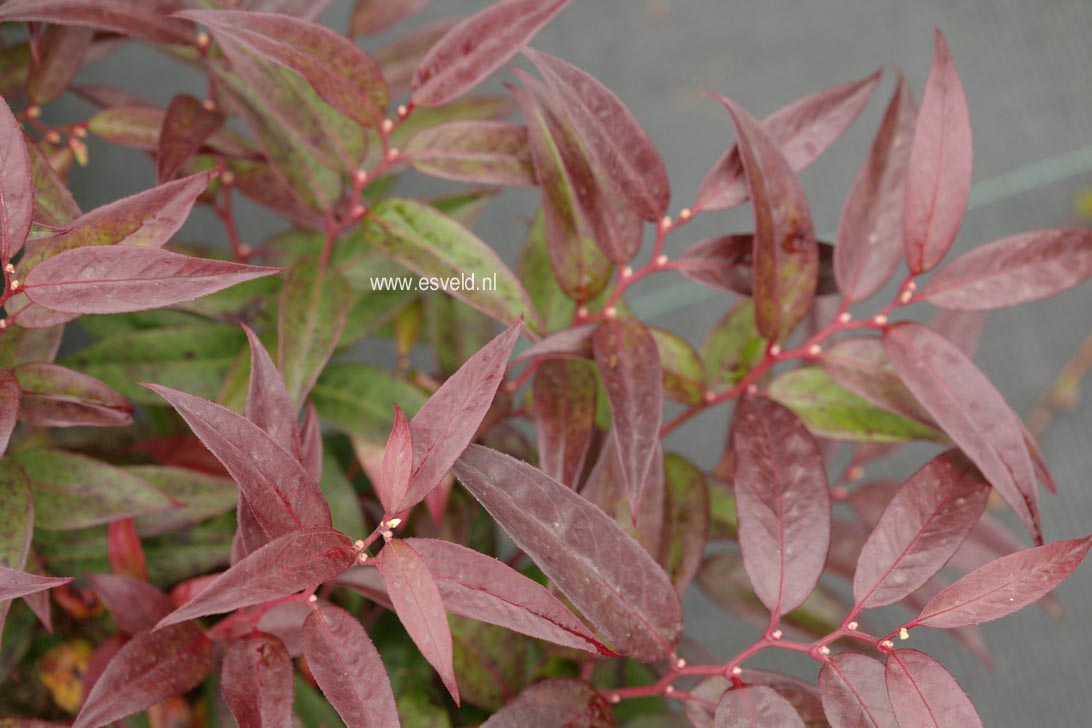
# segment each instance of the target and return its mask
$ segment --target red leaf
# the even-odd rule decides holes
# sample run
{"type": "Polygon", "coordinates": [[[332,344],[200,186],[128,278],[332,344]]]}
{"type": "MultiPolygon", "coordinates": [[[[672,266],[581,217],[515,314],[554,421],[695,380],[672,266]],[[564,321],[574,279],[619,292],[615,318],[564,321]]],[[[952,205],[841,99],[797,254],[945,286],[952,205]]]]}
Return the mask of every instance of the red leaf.
{"type": "Polygon", "coordinates": [[[735,492],[739,526],[739,540],[745,567],[757,595],[773,615],[779,616],[794,610],[809,596],[823,571],[830,543],[830,498],[825,466],[817,443],[797,417],[790,410],[765,397],[746,397],[737,404],[731,439],[735,460],[735,492]]]}
{"type": "Polygon", "coordinates": [[[94,33],[93,29],[58,25],[46,25],[38,44],[40,49],[38,62],[31,67],[26,83],[28,96],[31,102],[40,106],[55,100],[68,86],[72,78],[79,69],[85,52],[90,44],[94,33]]]}
{"type": "Polygon", "coordinates": [[[574,679],[550,679],[535,684],[524,690],[483,724],[481,728],[515,728],[523,726],[552,727],[609,728],[615,725],[610,705],[602,694],[590,685],[574,679]]]}
{"type": "Polygon", "coordinates": [[[1001,239],[974,249],[956,259],[937,272],[929,281],[920,295],[927,301],[943,308],[964,311],[991,310],[1045,298],[1079,285],[1092,276],[1092,231],[1080,228],[1062,228],[1029,232],[1001,239]]]}
{"type": "Polygon", "coordinates": [[[294,594],[304,589],[330,580],[350,567],[357,556],[352,541],[345,535],[333,530],[310,530],[284,535],[262,546],[227,570],[181,607],[159,622],[158,629],[206,615],[221,613],[294,594]]]}
{"type": "MultiPolygon", "coordinates": [[[[793,171],[799,171],[808,166],[845,132],[861,113],[879,82],[882,71],[878,70],[868,77],[815,92],[780,109],[763,120],[762,127],[780,147],[793,171]]],[[[737,206],[748,199],[748,190],[738,148],[735,144],[719,158],[702,182],[698,195],[697,209],[712,210],[737,206]]]]}
{"type": "Polygon", "coordinates": [[[30,300],[47,309],[64,313],[120,313],[159,308],[205,296],[246,281],[280,272],[278,268],[258,267],[223,261],[201,259],[160,250],[127,246],[104,246],[70,250],[41,263],[30,272],[23,287],[30,300]]]}
{"type": "Polygon", "coordinates": [[[349,35],[353,37],[364,34],[376,34],[384,31],[403,20],[416,14],[426,7],[429,0],[357,0],[351,13],[349,23],[349,35]]]}
{"type": "Polygon", "coordinates": [[[391,540],[382,549],[376,563],[396,613],[409,635],[426,659],[438,672],[445,686],[458,705],[460,700],[454,673],[452,639],[440,592],[425,562],[407,542],[400,540],[391,540]]]}
{"type": "Polygon", "coordinates": [[[225,123],[225,117],[221,112],[207,110],[200,101],[187,94],[180,94],[173,98],[167,108],[159,137],[156,161],[156,180],[161,184],[171,180],[189,159],[200,149],[207,139],[225,123]]]}
{"type": "MultiPolygon", "coordinates": [[[[285,646],[279,639],[267,634],[258,634],[248,639],[235,641],[228,648],[224,656],[222,668],[222,690],[225,701],[240,728],[260,728],[264,726],[287,726],[293,723],[293,667],[285,646]]],[[[360,676],[370,680],[371,676],[360,676]]]]}
{"type": "Polygon", "coordinates": [[[568,4],[570,0],[501,0],[458,23],[445,34],[419,63],[413,77],[411,100],[421,106],[438,106],[453,100],[473,88],[513,57],[536,33],[568,4]]]}
{"type": "MultiPolygon", "coordinates": [[[[754,292],[754,238],[752,234],[743,233],[712,237],[695,243],[674,261],[674,269],[686,277],[710,287],[750,297],[754,292]]],[[[820,296],[835,294],[839,291],[833,270],[834,246],[825,242],[818,242],[819,267],[815,295],[820,296]]]]}
{"type": "Polygon", "coordinates": [[[418,171],[440,178],[489,185],[534,186],[536,182],[526,127],[508,122],[485,120],[456,120],[421,129],[407,143],[402,156],[418,171]]]}
{"type": "Polygon", "coordinates": [[[119,575],[129,576],[136,579],[147,580],[148,576],[147,564],[141,541],[136,529],[132,517],[116,519],[108,524],[107,539],[108,558],[112,572],[119,575]]]}
{"type": "Polygon", "coordinates": [[[62,578],[46,577],[28,573],[0,566],[0,600],[8,600],[46,590],[65,584],[72,581],[72,577],[62,578]]]}
{"type": "Polygon", "coordinates": [[[969,699],[949,672],[938,662],[924,653],[911,649],[901,649],[890,652],[886,664],[886,683],[893,711],[901,728],[947,728],[954,725],[963,728],[982,728],[982,722],[969,699]]]}
{"type": "Polygon", "coordinates": [[[923,95],[910,154],[903,215],[903,236],[909,268],[915,274],[930,270],[940,262],[956,238],[968,201],[972,177],[972,138],[969,114],[962,84],[944,37],[937,29],[935,53],[923,95]]]}
{"type": "Polygon", "coordinates": [[[874,140],[868,157],[857,176],[842,208],[834,258],[838,287],[850,301],[860,301],[868,298],[879,290],[897,267],[902,254],[902,215],[911,141],[913,137],[917,110],[910,87],[901,76],[874,140]]]}
{"type": "Polygon", "coordinates": [[[887,691],[884,665],[876,660],[857,653],[841,653],[833,657],[825,663],[819,674],[818,682],[825,714],[832,728],[898,728],[887,691]]]}
{"type": "Polygon", "coordinates": [[[483,447],[470,446],[454,466],[455,475],[481,503],[519,547],[523,549],[566,596],[620,652],[641,661],[656,661],[669,655],[680,637],[682,626],[682,610],[673,585],[658,564],[606,514],[573,491],[528,464],[483,447]]]}
{"type": "Polygon", "coordinates": [[[251,352],[251,363],[245,412],[246,418],[263,430],[281,447],[291,453],[298,454],[300,447],[298,434],[296,406],[286,391],[284,382],[265,347],[255,333],[244,324],[251,352]]]}
{"type": "Polygon", "coordinates": [[[572,360],[550,360],[542,363],[536,370],[532,398],[534,422],[538,440],[539,467],[546,475],[574,488],[585,464],[595,427],[598,382],[594,368],[588,362],[572,360]]]}
{"type": "Polygon", "coordinates": [[[220,460],[234,480],[268,537],[276,537],[305,528],[328,528],[331,524],[330,509],[316,483],[294,457],[260,428],[241,416],[221,406],[188,394],[157,385],[147,384],[148,388],[164,397],[178,412],[208,449],[220,460]]]}
{"type": "Polygon", "coordinates": [[[447,611],[457,615],[494,624],[537,638],[565,646],[606,655],[613,655],[562,603],[545,588],[496,559],[465,547],[441,540],[415,538],[405,540],[420,557],[434,578],[447,611]]]}
{"type": "Polygon", "coordinates": [[[387,514],[392,515],[399,512],[393,507],[404,500],[409,486],[413,467],[414,448],[409,424],[401,408],[395,403],[395,420],[384,451],[379,477],[374,486],[387,514]]]}
{"type": "Polygon", "coordinates": [[[34,189],[34,220],[58,228],[63,227],[82,214],[66,185],[37,146],[32,144],[26,147],[29,159],[34,189]]]}
{"type": "Polygon", "coordinates": [[[663,160],[644,130],[617,96],[590,74],[552,55],[526,48],[522,51],[535,65],[569,112],[574,126],[609,182],[616,186],[633,210],[647,221],[657,222],[666,211],[670,200],[670,186],[663,160]]]}
{"type": "Polygon", "coordinates": [[[884,338],[885,348],[892,365],[901,379],[937,423],[965,453],[1026,525],[1039,543],[1042,539],[1036,478],[1019,419],[983,373],[953,344],[923,325],[914,323],[903,323],[887,329],[884,338]]]}
{"type": "Polygon", "coordinates": [[[777,726],[781,728],[805,728],[803,721],[790,703],[773,689],[761,686],[733,688],[725,692],[718,704],[715,716],[715,728],[762,728],[768,726],[777,726]]]}
{"type": "Polygon", "coordinates": [[[162,16],[154,5],[142,0],[8,0],[0,10],[0,22],[15,21],[32,21],[89,27],[142,39],[157,44],[191,45],[193,41],[192,33],[182,24],[162,16]]]}
{"type": "Polygon", "coordinates": [[[19,408],[19,419],[38,427],[100,426],[123,427],[132,424],[133,404],[101,381],[77,371],[62,366],[44,363],[21,364],[14,372],[22,392],[19,408]]]}
{"type": "Polygon", "coordinates": [[[662,373],[658,348],[648,328],[637,319],[609,319],[600,325],[593,336],[594,356],[610,407],[615,435],[613,440],[621,465],[621,471],[632,515],[638,512],[646,481],[658,447],[663,405],[662,373]]]}
{"type": "Polygon", "coordinates": [[[887,507],[861,550],[854,579],[854,596],[858,607],[873,608],[893,603],[913,592],[941,569],[956,551],[984,512],[990,492],[989,482],[959,452],[953,450],[934,458],[901,486],[887,507]]]}
{"type": "Polygon", "coordinates": [[[10,370],[0,369],[0,457],[5,452],[12,432],[16,426],[20,400],[20,386],[15,376],[10,370]]]}
{"type": "Polygon", "coordinates": [[[154,632],[145,632],[126,643],[114,656],[91,690],[72,728],[97,728],[186,692],[202,682],[214,665],[209,639],[193,624],[180,624],[154,632]]]}
{"type": "MultiPolygon", "coordinates": [[[[0,158],[3,162],[0,172],[0,257],[0,266],[5,265],[21,250],[30,230],[33,217],[34,199],[30,162],[21,126],[12,114],[7,104],[4,100],[0,105],[0,158]]],[[[7,9],[6,5],[0,8],[0,13],[7,9]]]]}
{"type": "Polygon", "coordinates": [[[407,511],[419,502],[437,485],[472,439],[485,416],[505,375],[507,364],[522,327],[522,318],[495,338],[473,356],[430,397],[410,422],[413,450],[413,470],[409,486],[403,498],[395,503],[394,512],[407,511]]]}
{"type": "Polygon", "coordinates": [[[120,629],[130,635],[136,635],[150,629],[173,610],[170,599],[158,589],[146,581],[141,579],[123,575],[94,573],[87,576],[92,586],[120,629]]]}
{"type": "Polygon", "coordinates": [[[968,574],[933,598],[909,626],[921,625],[942,628],[951,628],[991,621],[1015,612],[1043,597],[1075,571],[1092,547],[1092,536],[1043,545],[1017,552],[988,563],[968,574]]]}
{"type": "Polygon", "coordinates": [[[591,341],[592,335],[597,328],[593,323],[564,329],[558,332],[545,337],[536,342],[516,358],[513,363],[536,359],[589,359],[593,357],[591,341]]]}
{"type": "Polygon", "coordinates": [[[303,650],[315,680],[327,698],[345,722],[348,728],[398,728],[400,723],[388,676],[378,653],[361,624],[347,612],[335,606],[320,603],[306,620],[302,632],[303,650]]]}
{"type": "Polygon", "coordinates": [[[754,209],[755,226],[753,259],[754,295],[758,330],[769,340],[779,340],[787,336],[806,314],[814,296],[818,271],[818,248],[806,199],[789,163],[772,137],[757,121],[733,101],[721,96],[715,96],[726,108],[737,129],[741,159],[754,209]]]}
{"type": "Polygon", "coordinates": [[[279,14],[224,10],[189,10],[175,14],[202,24],[209,28],[231,62],[243,73],[246,65],[237,63],[239,53],[250,52],[295,72],[304,78],[321,98],[343,114],[364,126],[375,125],[386,113],[389,100],[387,87],[380,69],[368,55],[349,40],[329,29],[316,23],[279,14]]]}

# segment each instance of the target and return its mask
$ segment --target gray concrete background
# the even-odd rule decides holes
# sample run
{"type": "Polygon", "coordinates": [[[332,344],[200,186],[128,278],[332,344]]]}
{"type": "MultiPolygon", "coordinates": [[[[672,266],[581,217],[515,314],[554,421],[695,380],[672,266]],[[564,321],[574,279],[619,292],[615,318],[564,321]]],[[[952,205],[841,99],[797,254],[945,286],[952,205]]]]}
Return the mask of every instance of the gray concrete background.
{"type": "MultiPolygon", "coordinates": [[[[1092,181],[1092,5],[1085,0],[577,0],[534,43],[588,70],[609,85],[632,109],[662,151],[673,182],[673,210],[691,203],[703,174],[731,140],[730,124],[720,107],[700,96],[706,89],[732,96],[759,117],[808,92],[865,75],[879,65],[901,67],[919,94],[930,58],[933,26],[944,30],[966,86],[975,130],[976,195],[957,244],[957,252],[1007,234],[1075,222],[1075,199],[1092,181]]],[[[1068,618],[1058,623],[1032,608],[985,628],[998,669],[992,675],[941,635],[915,636],[910,644],[927,649],[946,663],[974,699],[987,726],[1085,726],[1092,708],[1088,674],[1092,644],[1092,568],[1087,566],[1059,590],[1068,618]]],[[[1018,410],[1026,411],[1092,326],[1092,285],[1055,299],[992,315],[977,360],[1018,410]]],[[[1044,520],[1049,540],[1073,537],[1092,531],[1091,402],[1061,415],[1046,433],[1042,444],[1062,492],[1044,503],[1044,520]]],[[[842,198],[862,160],[884,102],[878,95],[856,127],[802,177],[820,230],[834,230],[842,198]]],[[[84,71],[81,82],[116,84],[162,103],[181,90],[202,93],[201,79],[145,47],[135,44],[84,71]]],[[[699,342],[730,302],[671,278],[650,280],[635,290],[637,308],[654,324],[674,329],[699,342]]],[[[77,171],[73,183],[85,210],[152,184],[151,166],[137,153],[92,146],[93,174],[77,171]]],[[[699,595],[688,596],[689,632],[717,655],[726,657],[754,639],[754,631],[726,618],[699,595]]],[[[491,206],[479,231],[511,263],[536,196],[516,193],[509,204],[491,206]]],[[[704,415],[670,438],[669,445],[708,467],[722,451],[727,411],[704,415]]],[[[701,219],[668,243],[673,255],[704,235],[750,228],[750,211],[746,208],[701,219]]],[[[482,0],[434,0],[423,20],[466,14],[485,5],[482,0]]],[[[243,229],[252,241],[278,227],[264,212],[244,207],[243,229]]],[[[199,212],[183,232],[193,240],[223,240],[212,216],[199,212]]],[[[921,450],[869,473],[906,476],[921,461],[921,450]]],[[[812,677],[815,669],[804,661],[786,658],[764,662],[812,677]]],[[[339,0],[325,19],[339,29],[349,2],[339,0]]],[[[61,102],[59,113],[78,118],[87,111],[77,103],[61,102]]],[[[427,188],[414,178],[402,186],[408,193],[427,188]]],[[[890,73],[880,94],[892,88],[890,73]]]]}

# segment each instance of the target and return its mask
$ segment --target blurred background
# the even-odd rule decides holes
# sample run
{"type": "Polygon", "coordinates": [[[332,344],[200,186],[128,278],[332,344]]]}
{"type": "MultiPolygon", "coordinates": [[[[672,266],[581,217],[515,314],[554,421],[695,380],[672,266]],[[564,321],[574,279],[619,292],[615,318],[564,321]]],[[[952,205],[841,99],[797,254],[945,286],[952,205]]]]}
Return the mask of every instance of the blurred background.
{"type": "MultiPolygon", "coordinates": [[[[931,58],[934,26],[944,30],[966,86],[975,133],[975,190],[954,254],[1013,232],[1089,222],[1092,215],[1092,3],[1087,0],[775,0],[577,0],[533,42],[596,75],[628,104],[663,153],[673,184],[673,212],[692,203],[705,171],[732,141],[731,125],[721,106],[701,96],[708,89],[733,97],[760,118],[808,92],[861,77],[882,65],[888,71],[885,83],[855,127],[802,176],[819,232],[829,237],[836,228],[841,201],[865,155],[898,67],[912,83],[918,97],[931,58]]],[[[988,726],[1088,726],[1092,707],[1087,675],[1092,647],[1092,570],[1087,566],[1058,590],[1067,615],[1060,622],[1033,608],[984,627],[997,669],[992,673],[940,633],[915,632],[911,643],[940,657],[970,694],[988,726]]],[[[1092,285],[1053,299],[990,315],[977,361],[1019,412],[1026,413],[1092,329],[1092,285]]],[[[1042,445],[1061,494],[1045,498],[1043,519],[1049,541],[1092,532],[1092,384],[1083,403],[1057,415],[1042,436],[1042,445]]],[[[163,105],[181,90],[203,96],[204,84],[195,74],[146,46],[131,43],[81,72],[78,83],[116,85],[163,105]]],[[[643,319],[699,342],[730,305],[727,297],[669,274],[639,283],[630,301],[643,319]]],[[[80,205],[86,210],[154,185],[153,165],[141,154],[91,139],[91,167],[73,172],[72,185],[80,205]]],[[[538,193],[519,190],[488,206],[477,230],[513,267],[538,193]]],[[[688,633],[724,659],[752,641],[757,632],[727,617],[695,588],[687,594],[688,633]]],[[[670,437],[666,445],[709,468],[723,450],[729,411],[723,408],[697,418],[670,437]]],[[[750,209],[704,214],[668,242],[671,256],[704,236],[751,229],[750,209]]],[[[239,200],[245,241],[254,244],[281,228],[279,220],[239,200]]],[[[868,469],[865,477],[906,476],[925,460],[927,449],[912,449],[868,469]]],[[[410,26],[475,12],[486,0],[435,0],[410,26]]],[[[211,212],[198,210],[179,238],[199,242],[223,242],[223,231],[211,212]]],[[[779,653],[754,662],[813,678],[816,666],[798,655],[779,653]]],[[[93,109],[68,95],[47,111],[68,122],[87,118],[93,109]]],[[[409,173],[399,191],[418,195],[447,188],[409,173]]],[[[335,0],[322,22],[343,30],[351,0],[335,0]]],[[[360,352],[370,360],[389,360],[390,350],[380,341],[360,352]]],[[[513,79],[506,71],[492,85],[513,79]]]]}

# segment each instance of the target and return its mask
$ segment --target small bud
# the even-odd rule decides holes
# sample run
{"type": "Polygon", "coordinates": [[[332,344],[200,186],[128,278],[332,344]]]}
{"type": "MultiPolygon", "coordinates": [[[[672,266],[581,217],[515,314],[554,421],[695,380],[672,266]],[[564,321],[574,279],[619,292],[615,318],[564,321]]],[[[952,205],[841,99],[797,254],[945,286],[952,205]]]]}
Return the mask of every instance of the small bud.
{"type": "Polygon", "coordinates": [[[750,395],[754,395],[758,393],[758,388],[756,384],[752,384],[747,387],[746,392],[750,395]]]}
{"type": "Polygon", "coordinates": [[[899,631],[899,638],[904,641],[909,639],[910,635],[906,627],[902,627],[899,631]]]}
{"type": "Polygon", "coordinates": [[[677,669],[682,669],[686,667],[687,663],[685,659],[680,658],[676,660],[675,665],[677,669]]]}
{"type": "Polygon", "coordinates": [[[387,521],[388,528],[395,528],[399,526],[402,522],[402,518],[396,517],[397,518],[392,518],[387,521]]]}
{"type": "Polygon", "coordinates": [[[779,344],[774,344],[770,346],[768,351],[770,355],[775,357],[780,355],[782,350],[779,344]]]}
{"type": "Polygon", "coordinates": [[[741,673],[743,672],[741,667],[737,666],[736,666],[732,668],[731,673],[734,676],[738,677],[743,674],[741,673]]]}
{"type": "Polygon", "coordinates": [[[211,45],[211,38],[208,33],[202,31],[197,34],[196,39],[196,44],[199,50],[205,50],[211,45]]]}
{"type": "Polygon", "coordinates": [[[670,216],[664,216],[660,222],[660,229],[666,231],[672,228],[673,222],[670,216]]]}
{"type": "Polygon", "coordinates": [[[706,390],[703,395],[703,401],[707,404],[713,403],[716,399],[717,395],[715,391],[711,390],[706,390]]]}
{"type": "Polygon", "coordinates": [[[384,530],[382,533],[382,537],[386,540],[388,541],[392,539],[394,535],[392,531],[390,530],[384,530]]]}
{"type": "Polygon", "coordinates": [[[850,482],[860,480],[864,475],[864,471],[862,467],[858,465],[854,465],[846,471],[846,477],[850,482]]]}
{"type": "Polygon", "coordinates": [[[610,702],[613,704],[618,704],[621,700],[620,696],[616,694],[612,694],[610,697],[610,702]]]}
{"type": "Polygon", "coordinates": [[[831,650],[826,645],[822,645],[818,650],[821,655],[826,656],[830,656],[831,650]]]}
{"type": "Polygon", "coordinates": [[[669,685],[665,687],[664,692],[665,695],[671,695],[674,691],[674,687],[670,685],[669,685]]]}
{"type": "Polygon", "coordinates": [[[808,354],[811,356],[819,356],[822,352],[822,347],[818,344],[814,344],[808,348],[808,354]]]}
{"type": "Polygon", "coordinates": [[[242,258],[247,258],[253,253],[253,249],[247,244],[244,243],[239,245],[238,250],[238,255],[242,258]]]}
{"type": "Polygon", "coordinates": [[[402,119],[408,115],[409,111],[406,105],[399,105],[397,108],[397,113],[399,118],[402,119]]]}
{"type": "Polygon", "coordinates": [[[62,139],[61,135],[58,131],[54,130],[49,130],[44,136],[45,141],[51,144],[59,144],[62,139]]]}
{"type": "Polygon", "coordinates": [[[399,154],[399,150],[393,147],[388,150],[386,157],[387,156],[388,161],[392,161],[398,158],[399,154]]]}
{"type": "Polygon", "coordinates": [[[363,205],[357,204],[350,209],[350,217],[353,219],[358,219],[363,217],[366,213],[366,209],[363,205]]]}
{"type": "Polygon", "coordinates": [[[73,127],[72,131],[73,135],[78,138],[83,139],[88,136],[88,131],[86,126],[80,124],[73,127]]]}
{"type": "Polygon", "coordinates": [[[852,320],[852,315],[848,312],[843,312],[838,316],[838,321],[843,324],[848,323],[852,320]]]}
{"type": "Polygon", "coordinates": [[[913,292],[908,288],[900,293],[899,299],[900,303],[904,304],[904,305],[909,303],[912,297],[913,292]]]}
{"type": "Polygon", "coordinates": [[[208,98],[201,102],[203,107],[207,111],[212,112],[216,110],[216,103],[212,98],[208,98]]]}
{"type": "Polygon", "coordinates": [[[358,551],[362,551],[365,546],[365,542],[361,539],[357,539],[354,543],[354,548],[358,551]]]}
{"type": "Polygon", "coordinates": [[[893,641],[886,639],[881,642],[881,646],[888,649],[893,649],[894,645],[893,641]]]}
{"type": "Polygon", "coordinates": [[[0,330],[3,330],[7,328],[7,322],[6,318],[0,318],[0,330]]]}
{"type": "Polygon", "coordinates": [[[11,274],[15,272],[15,268],[13,264],[9,262],[9,263],[5,265],[4,269],[7,273],[11,274]]]}
{"type": "Polygon", "coordinates": [[[17,279],[12,279],[10,284],[10,288],[12,291],[16,291],[19,287],[21,282],[17,279]]]}
{"type": "Polygon", "coordinates": [[[906,284],[906,290],[913,291],[917,289],[917,283],[913,280],[909,280],[906,284]]]}
{"type": "Polygon", "coordinates": [[[220,176],[220,180],[221,184],[225,187],[231,187],[235,184],[236,180],[236,175],[230,170],[225,170],[220,176]]]}
{"type": "Polygon", "coordinates": [[[876,325],[881,326],[885,326],[888,322],[888,317],[882,314],[878,314],[874,317],[873,321],[876,325]]]}
{"type": "Polygon", "coordinates": [[[655,262],[659,266],[665,266],[669,261],[668,255],[662,254],[657,257],[655,262]]]}
{"type": "Polygon", "coordinates": [[[308,601],[311,603],[315,603],[318,601],[318,597],[314,594],[312,594],[308,597],[308,601]]]}
{"type": "Polygon", "coordinates": [[[578,318],[586,318],[589,314],[589,309],[585,306],[580,306],[577,311],[578,318]]]}
{"type": "Polygon", "coordinates": [[[369,554],[366,552],[361,552],[358,558],[359,564],[363,564],[367,562],[369,558],[369,554]]]}
{"type": "Polygon", "coordinates": [[[381,123],[381,129],[384,135],[390,134],[393,129],[394,125],[393,120],[389,119],[384,119],[381,123]]]}
{"type": "Polygon", "coordinates": [[[505,383],[505,389],[510,393],[515,393],[518,389],[518,383],[514,381],[510,381],[505,383]]]}
{"type": "Polygon", "coordinates": [[[685,221],[689,220],[692,216],[692,212],[690,208],[683,208],[679,213],[678,217],[680,221],[685,221]]]}
{"type": "Polygon", "coordinates": [[[368,177],[368,171],[365,169],[360,169],[356,171],[354,176],[357,183],[363,185],[367,181],[368,177]]]}
{"type": "Polygon", "coordinates": [[[26,114],[29,119],[35,120],[41,117],[42,113],[41,107],[37,105],[29,105],[26,110],[26,114]]]}
{"type": "Polygon", "coordinates": [[[69,138],[69,147],[72,151],[77,163],[82,167],[86,167],[88,163],[89,159],[88,147],[81,141],[73,137],[69,138]]]}
{"type": "Polygon", "coordinates": [[[632,277],[634,272],[631,266],[625,266],[621,272],[621,278],[626,279],[632,277]]]}
{"type": "Polygon", "coordinates": [[[854,621],[850,621],[846,626],[848,630],[855,631],[857,630],[859,626],[858,622],[854,621]]]}
{"type": "Polygon", "coordinates": [[[848,495],[848,490],[843,486],[839,485],[832,488],[831,492],[831,496],[833,500],[838,501],[843,501],[848,495]]]}
{"type": "Polygon", "coordinates": [[[605,317],[609,319],[613,319],[617,317],[617,310],[615,306],[608,306],[604,312],[605,317]]]}
{"type": "Polygon", "coordinates": [[[778,629],[772,632],[770,636],[774,640],[779,640],[782,638],[783,634],[782,630],[778,629]]]}

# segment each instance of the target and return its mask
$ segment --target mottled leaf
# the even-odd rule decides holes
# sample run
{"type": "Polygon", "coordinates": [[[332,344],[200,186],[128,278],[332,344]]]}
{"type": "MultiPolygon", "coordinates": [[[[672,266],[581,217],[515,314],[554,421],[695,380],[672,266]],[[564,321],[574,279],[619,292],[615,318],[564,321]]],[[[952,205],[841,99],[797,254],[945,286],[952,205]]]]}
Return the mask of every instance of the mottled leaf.
{"type": "Polygon", "coordinates": [[[506,121],[454,121],[422,129],[408,140],[403,153],[409,164],[422,173],[441,178],[486,185],[533,186],[536,181],[525,127],[506,121]]]}
{"type": "Polygon", "coordinates": [[[64,427],[85,425],[96,426],[123,427],[132,424],[133,405],[101,381],[82,373],[59,365],[43,363],[30,363],[21,365],[14,370],[21,392],[19,407],[19,419],[39,427],[64,427]]]}
{"type": "Polygon", "coordinates": [[[589,362],[576,360],[549,360],[540,364],[535,373],[532,398],[535,427],[538,443],[540,469],[549,476],[571,487],[575,486],[585,464],[595,426],[596,404],[598,389],[598,382],[594,368],[589,362]]]}
{"type": "Polygon", "coordinates": [[[665,453],[664,458],[664,500],[663,528],[658,561],[664,567],[681,595],[696,575],[704,554],[710,525],[710,513],[709,494],[704,475],[692,462],[675,453],[665,453]]]}
{"type": "Polygon", "coordinates": [[[349,315],[350,290],[347,283],[337,268],[311,260],[301,260],[287,274],[279,303],[277,360],[290,396],[298,403],[302,402],[324,368],[339,340],[349,315]]]}
{"type": "Polygon", "coordinates": [[[173,98],[167,108],[159,136],[156,163],[156,179],[161,184],[172,179],[183,166],[225,122],[225,117],[220,112],[207,110],[200,101],[187,94],[180,94],[173,98]]]}

